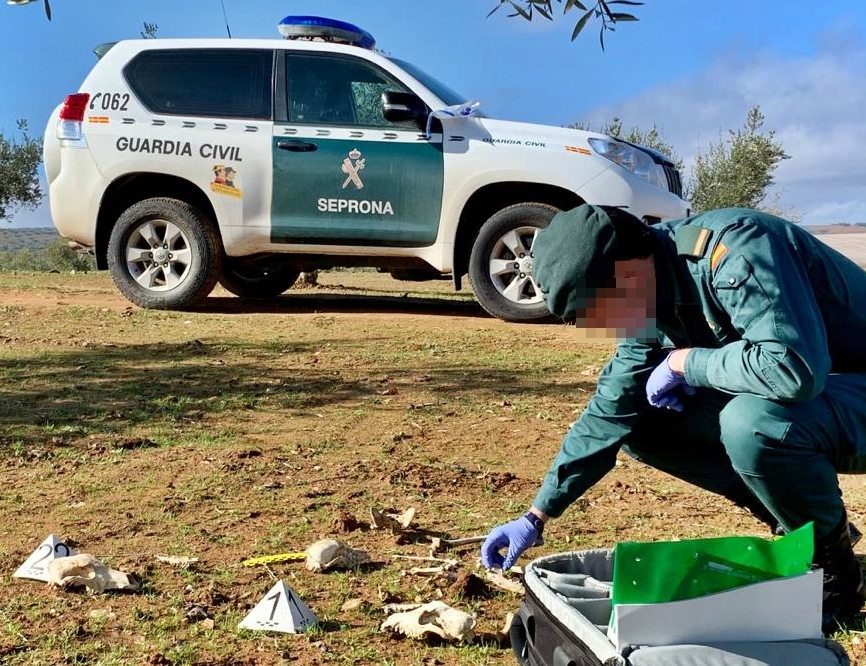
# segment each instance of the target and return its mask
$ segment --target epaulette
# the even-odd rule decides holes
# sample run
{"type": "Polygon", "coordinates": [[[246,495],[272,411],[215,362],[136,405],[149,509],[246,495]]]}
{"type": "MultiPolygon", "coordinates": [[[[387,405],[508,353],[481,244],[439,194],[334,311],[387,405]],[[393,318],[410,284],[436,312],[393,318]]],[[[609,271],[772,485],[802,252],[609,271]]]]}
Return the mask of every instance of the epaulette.
{"type": "Polygon", "coordinates": [[[698,226],[683,226],[675,231],[674,237],[678,255],[696,259],[703,257],[706,252],[713,234],[712,230],[698,226]]]}

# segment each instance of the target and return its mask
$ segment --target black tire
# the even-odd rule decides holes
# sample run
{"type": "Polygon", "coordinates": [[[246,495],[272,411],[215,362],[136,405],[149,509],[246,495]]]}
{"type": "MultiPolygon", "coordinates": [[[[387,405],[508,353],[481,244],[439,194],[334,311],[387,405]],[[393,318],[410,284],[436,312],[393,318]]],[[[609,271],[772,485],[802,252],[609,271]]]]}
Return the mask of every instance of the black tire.
{"type": "Polygon", "coordinates": [[[532,276],[532,248],[536,231],[546,228],[559,209],[549,205],[537,203],[520,203],[503,209],[492,216],[482,225],[473,243],[469,264],[469,276],[475,296],[483,308],[493,316],[507,321],[521,323],[551,321],[553,317],[547,308],[532,276]]]}
{"type": "Polygon", "coordinates": [[[276,262],[246,262],[241,259],[225,258],[223,265],[223,270],[218,282],[231,293],[243,298],[262,299],[275,297],[287,291],[296,282],[301,272],[289,264],[276,262]]]}
{"type": "Polygon", "coordinates": [[[197,209],[182,201],[168,198],[153,198],[138,202],[122,213],[111,232],[108,247],[107,263],[114,282],[124,296],[139,307],[155,309],[183,309],[194,305],[204,299],[213,289],[220,275],[223,253],[221,241],[217,231],[209,219],[197,209]]]}

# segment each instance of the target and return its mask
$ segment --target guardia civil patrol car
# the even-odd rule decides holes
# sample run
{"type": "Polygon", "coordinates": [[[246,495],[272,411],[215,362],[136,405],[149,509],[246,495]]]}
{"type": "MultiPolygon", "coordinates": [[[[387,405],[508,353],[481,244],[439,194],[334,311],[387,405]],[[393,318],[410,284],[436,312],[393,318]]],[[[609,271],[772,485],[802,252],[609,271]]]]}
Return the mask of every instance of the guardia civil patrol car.
{"type": "Polygon", "coordinates": [[[668,159],[656,152],[597,133],[487,118],[473,100],[457,93],[412,64],[376,51],[373,36],[353,24],[316,17],[292,16],[278,24],[284,39],[154,39],[121,41],[96,47],[97,62],[80,87],[53,112],[44,137],[44,160],[54,225],[75,246],[93,252],[99,268],[109,270],[119,290],[132,302],[145,308],[184,309],[204,299],[218,283],[239,297],[270,298],[289,290],[301,271],[354,266],[375,267],[399,279],[451,278],[457,290],[467,274],[477,300],[492,315],[510,321],[536,321],[549,316],[532,276],[533,236],[557,212],[585,202],[621,206],[649,222],[687,215],[679,173],[668,159]]]}

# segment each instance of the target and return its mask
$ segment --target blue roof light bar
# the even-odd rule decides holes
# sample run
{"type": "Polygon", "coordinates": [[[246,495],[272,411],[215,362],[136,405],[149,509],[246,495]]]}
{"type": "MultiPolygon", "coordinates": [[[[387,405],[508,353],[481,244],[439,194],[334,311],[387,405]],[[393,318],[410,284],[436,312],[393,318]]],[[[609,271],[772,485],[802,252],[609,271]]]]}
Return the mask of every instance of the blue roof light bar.
{"type": "Polygon", "coordinates": [[[328,18],[313,16],[286,16],[277,26],[280,33],[285,39],[305,39],[309,40],[318,39],[326,41],[348,44],[371,50],[375,45],[375,40],[370,33],[353,24],[328,18]]]}

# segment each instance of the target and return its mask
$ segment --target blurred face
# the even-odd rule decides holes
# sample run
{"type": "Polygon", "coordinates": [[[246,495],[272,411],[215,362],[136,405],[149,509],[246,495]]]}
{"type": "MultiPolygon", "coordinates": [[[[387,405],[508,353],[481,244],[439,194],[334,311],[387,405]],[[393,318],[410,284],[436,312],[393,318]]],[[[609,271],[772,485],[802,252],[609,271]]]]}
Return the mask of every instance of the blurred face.
{"type": "Polygon", "coordinates": [[[657,339],[655,306],[656,294],[655,273],[652,257],[615,262],[615,287],[597,290],[595,297],[583,314],[583,318],[578,319],[577,324],[588,329],[594,329],[605,337],[615,337],[619,340],[627,339],[643,341],[651,341],[657,339]]]}

